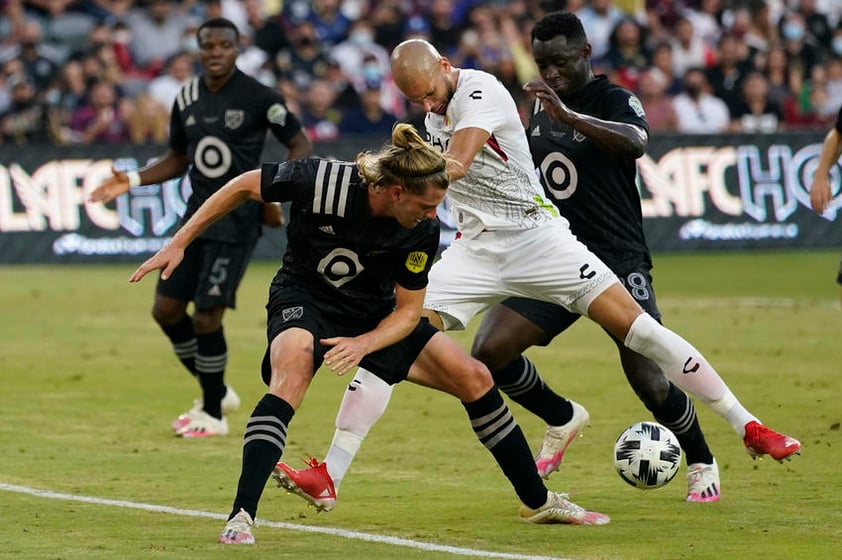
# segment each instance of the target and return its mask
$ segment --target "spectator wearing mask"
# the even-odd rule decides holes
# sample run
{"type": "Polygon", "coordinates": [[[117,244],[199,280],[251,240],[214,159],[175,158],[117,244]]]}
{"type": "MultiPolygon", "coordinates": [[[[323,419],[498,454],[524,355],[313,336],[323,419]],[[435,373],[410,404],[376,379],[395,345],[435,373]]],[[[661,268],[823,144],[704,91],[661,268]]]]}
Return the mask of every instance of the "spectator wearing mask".
{"type": "Polygon", "coordinates": [[[338,62],[344,74],[350,78],[359,92],[366,90],[366,82],[389,72],[389,54],[385,48],[374,42],[374,30],[371,24],[366,20],[361,19],[353,23],[347,39],[334,46],[330,52],[330,58],[338,62]]]}
{"type": "Polygon", "coordinates": [[[17,75],[9,78],[10,102],[8,109],[0,115],[0,138],[3,144],[22,144],[43,143],[52,141],[46,108],[38,100],[34,82],[27,75],[17,75]]]}

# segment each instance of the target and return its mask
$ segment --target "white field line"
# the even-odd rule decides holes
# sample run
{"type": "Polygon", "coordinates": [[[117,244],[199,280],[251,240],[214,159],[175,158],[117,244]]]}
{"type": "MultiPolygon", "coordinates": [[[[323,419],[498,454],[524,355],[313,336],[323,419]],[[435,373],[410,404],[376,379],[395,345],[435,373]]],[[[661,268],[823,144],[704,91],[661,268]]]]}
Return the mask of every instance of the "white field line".
{"type": "MultiPolygon", "coordinates": [[[[566,560],[556,557],[538,556],[523,554],[498,552],[451,546],[330,527],[312,526],[266,520],[257,518],[257,526],[294,531],[322,534],[344,538],[380,543],[411,548],[433,552],[440,552],[463,556],[515,560],[566,560]]],[[[223,521],[227,520],[227,515],[199,510],[184,509],[166,506],[62,493],[16,485],[0,483],[0,490],[25,494],[42,498],[81,502],[100,505],[141,510],[185,516],[207,518],[223,521]]]]}

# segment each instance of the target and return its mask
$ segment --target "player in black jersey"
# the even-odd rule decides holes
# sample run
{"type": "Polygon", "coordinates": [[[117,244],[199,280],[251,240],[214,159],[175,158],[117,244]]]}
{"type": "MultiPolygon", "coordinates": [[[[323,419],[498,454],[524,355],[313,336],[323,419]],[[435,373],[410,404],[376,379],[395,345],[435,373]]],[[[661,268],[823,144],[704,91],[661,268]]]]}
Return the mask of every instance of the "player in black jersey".
{"type": "MultiPolygon", "coordinates": [[[[823,143],[818,165],[815,171],[810,189],[811,204],[815,212],[822,214],[833,198],[829,178],[831,169],[839,160],[842,155],[842,108],[840,108],[834,125],[828,132],[823,143]]],[[[842,287],[842,261],[840,261],[840,267],[837,277],[837,282],[842,287]]],[[[842,292],[840,292],[840,300],[842,303],[842,292]]]]}
{"type": "MultiPolygon", "coordinates": [[[[230,544],[254,544],[251,529],[262,491],[284,449],[290,422],[317,370],[323,362],[340,375],[361,364],[391,385],[405,379],[450,393],[462,401],[477,437],[489,449],[525,506],[543,521],[604,525],[609,517],[582,509],[556,493],[549,492],[535,470],[527,442],[496,388],[487,369],[421,316],[429,271],[438,248],[439,226],[435,213],[448,188],[447,158],[424,141],[410,125],[400,124],[393,131],[393,145],[378,153],[363,153],[354,164],[313,158],[279,164],[269,164],[235,178],[203,204],[167,246],[139,267],[130,280],[135,283],[152,270],[163,268],[162,279],[174,274],[189,244],[215,221],[247,200],[291,201],[287,249],[282,265],[271,284],[268,304],[267,347],[261,374],[269,389],[255,408],[245,430],[242,469],[233,508],[219,542],[230,544]]],[[[305,489],[320,497],[323,507],[336,497],[331,485],[319,490],[305,489]]]]}
{"type": "MultiPolygon", "coordinates": [[[[268,131],[287,147],[289,159],[297,159],[310,154],[311,145],[296,116],[289,112],[281,95],[240,71],[235,64],[238,53],[239,33],[235,25],[227,19],[215,18],[203,22],[197,30],[202,74],[188,82],[177,95],[171,112],[169,150],[161,158],[136,171],[125,172],[114,170],[114,175],[91,193],[89,200],[107,202],[139,185],[160,183],[188,172],[192,191],[182,223],[189,219],[202,203],[230,179],[257,167],[268,131]]],[[[228,425],[223,413],[239,407],[239,396],[223,382],[228,353],[221,320],[227,307],[234,308],[236,292],[261,231],[262,223],[279,227],[282,222],[280,208],[276,205],[248,202],[209,228],[196,243],[192,244],[176,274],[158,282],[152,315],[170,341],[176,356],[201,384],[202,396],[189,411],[179,416],[172,425],[177,435],[184,437],[202,437],[228,434],[228,425]],[[186,312],[191,300],[194,305],[192,316],[186,312]]]]}
{"type": "MultiPolygon", "coordinates": [[[[574,14],[558,12],[546,16],[532,28],[533,55],[543,78],[524,87],[538,97],[527,130],[534,162],[546,192],[570,223],[571,232],[615,272],[639,305],[660,322],[650,275],[652,265],[643,230],[641,206],[636,184],[636,159],[644,153],[648,142],[648,127],[641,103],[633,94],[611,83],[603,76],[593,76],[590,64],[590,48],[581,23],[574,14]]],[[[523,352],[532,345],[545,345],[581,317],[551,303],[513,297],[490,309],[482,321],[471,353],[489,366],[499,387],[525,407],[543,418],[557,396],[547,387],[523,352]]],[[[621,362],[629,383],[655,418],[675,432],[685,450],[688,464],[688,502],[717,502],[720,494],[718,468],[702,434],[691,400],[670,382],[654,362],[636,353],[612,336],[619,350],[621,362]]],[[[734,399],[730,406],[713,406],[744,438],[744,443],[752,455],[769,454],[779,461],[800,451],[800,443],[760,424],[734,399]]],[[[557,469],[568,444],[589,419],[582,406],[573,406],[566,425],[549,426],[535,462],[544,477],[557,469]]],[[[711,393],[730,390],[718,379],[718,386],[701,387],[711,393]]]]}

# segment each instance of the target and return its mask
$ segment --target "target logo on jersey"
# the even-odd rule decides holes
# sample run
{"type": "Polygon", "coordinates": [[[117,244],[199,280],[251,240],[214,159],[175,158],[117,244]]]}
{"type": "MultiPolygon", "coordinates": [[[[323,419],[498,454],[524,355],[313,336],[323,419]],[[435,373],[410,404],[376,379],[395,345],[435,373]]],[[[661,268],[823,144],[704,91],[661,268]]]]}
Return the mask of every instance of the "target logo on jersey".
{"type": "Polygon", "coordinates": [[[540,170],[546,188],[557,200],[565,200],[571,197],[575,192],[578,186],[579,177],[577,169],[571,159],[564,154],[559,152],[554,152],[547,155],[541,163],[540,170]]]}
{"type": "Polygon", "coordinates": [[[226,174],[231,167],[232,159],[232,154],[230,149],[226,143],[218,137],[212,136],[205,136],[197,143],[194,158],[194,162],[197,169],[206,177],[210,179],[218,178],[226,174]]]}

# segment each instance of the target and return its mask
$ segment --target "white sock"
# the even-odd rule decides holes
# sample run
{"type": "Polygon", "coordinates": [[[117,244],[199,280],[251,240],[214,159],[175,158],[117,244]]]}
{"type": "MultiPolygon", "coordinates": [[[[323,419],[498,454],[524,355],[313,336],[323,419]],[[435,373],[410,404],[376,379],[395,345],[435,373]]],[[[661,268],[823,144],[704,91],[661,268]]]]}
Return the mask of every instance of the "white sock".
{"type": "Polygon", "coordinates": [[[354,378],[346,390],[335,421],[336,430],[330,447],[324,460],[337,492],[342,481],[369,430],[379,419],[387,407],[393,387],[369,371],[359,367],[354,378]]]}
{"type": "Polygon", "coordinates": [[[758,419],[747,411],[702,354],[688,342],[659,323],[647,313],[642,313],[633,322],[624,342],[627,347],[649,358],[657,363],[671,381],[684,390],[694,395],[729,422],[737,434],[741,437],[745,436],[744,425],[758,419]]]}

